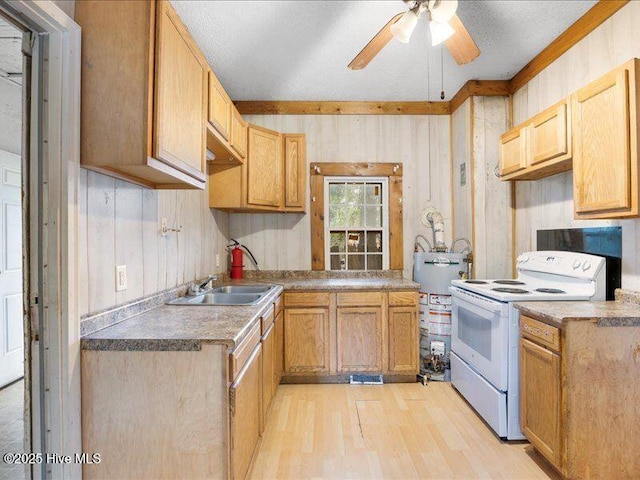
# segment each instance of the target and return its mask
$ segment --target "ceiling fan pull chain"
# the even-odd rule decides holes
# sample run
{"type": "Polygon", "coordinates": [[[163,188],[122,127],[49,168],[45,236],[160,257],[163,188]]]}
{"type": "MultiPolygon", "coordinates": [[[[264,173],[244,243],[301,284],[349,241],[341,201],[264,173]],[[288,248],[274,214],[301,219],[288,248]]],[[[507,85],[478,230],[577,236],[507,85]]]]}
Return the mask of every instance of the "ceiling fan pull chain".
{"type": "Polygon", "coordinates": [[[441,66],[441,93],[440,97],[442,101],[443,100],[445,99],[444,85],[444,75],[443,54],[443,48],[444,47],[440,46],[441,66]]]}

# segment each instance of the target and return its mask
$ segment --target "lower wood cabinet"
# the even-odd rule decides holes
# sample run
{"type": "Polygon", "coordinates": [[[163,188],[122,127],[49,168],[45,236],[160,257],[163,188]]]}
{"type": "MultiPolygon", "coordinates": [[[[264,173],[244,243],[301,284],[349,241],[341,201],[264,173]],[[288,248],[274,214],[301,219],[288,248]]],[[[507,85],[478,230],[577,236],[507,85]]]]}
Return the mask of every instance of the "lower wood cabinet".
{"type": "Polygon", "coordinates": [[[522,387],[520,391],[521,429],[526,436],[538,450],[542,454],[552,463],[556,465],[561,465],[562,458],[560,453],[561,437],[561,399],[560,356],[544,347],[522,337],[520,343],[520,371],[522,387]]]}
{"type": "Polygon", "coordinates": [[[328,308],[319,308],[301,308],[285,309],[284,318],[284,372],[289,373],[329,373],[329,360],[330,356],[329,313],[328,308]]]}
{"type": "Polygon", "coordinates": [[[389,308],[388,322],[389,348],[389,360],[388,371],[396,373],[411,373],[416,372],[419,368],[419,344],[417,310],[415,306],[395,306],[389,308]]]}
{"type": "Polygon", "coordinates": [[[276,315],[274,323],[274,353],[273,386],[273,394],[274,394],[282,378],[284,367],[284,311],[280,310],[276,315]]]}
{"type": "Polygon", "coordinates": [[[298,291],[284,293],[284,374],[286,383],[295,383],[299,377],[318,377],[318,381],[329,382],[344,381],[349,374],[372,373],[393,376],[396,381],[415,381],[415,376],[419,371],[418,296],[416,291],[398,291],[386,292],[381,290],[361,291],[342,290],[338,293],[325,291],[298,291]]]}
{"type": "Polygon", "coordinates": [[[264,432],[266,421],[267,412],[274,394],[274,378],[275,356],[275,345],[274,326],[272,323],[261,339],[262,351],[262,406],[261,427],[260,432],[264,432]]]}
{"type": "Polygon", "coordinates": [[[337,370],[342,373],[355,372],[382,372],[382,343],[383,339],[382,324],[382,309],[378,307],[343,307],[337,309],[337,370]]]}
{"type": "Polygon", "coordinates": [[[255,348],[248,362],[229,389],[231,479],[245,479],[261,434],[261,422],[262,408],[261,404],[262,392],[262,347],[259,343],[255,348]]]}
{"type": "Polygon", "coordinates": [[[562,321],[561,326],[550,324],[546,317],[536,318],[520,314],[520,380],[519,388],[521,429],[534,448],[554,466],[564,477],[572,479],[600,478],[623,479],[637,478],[640,467],[640,426],[637,403],[640,393],[640,387],[635,379],[640,378],[640,364],[638,357],[640,342],[640,327],[627,325],[622,321],[620,326],[606,318],[602,322],[588,314],[583,319],[562,321]]]}

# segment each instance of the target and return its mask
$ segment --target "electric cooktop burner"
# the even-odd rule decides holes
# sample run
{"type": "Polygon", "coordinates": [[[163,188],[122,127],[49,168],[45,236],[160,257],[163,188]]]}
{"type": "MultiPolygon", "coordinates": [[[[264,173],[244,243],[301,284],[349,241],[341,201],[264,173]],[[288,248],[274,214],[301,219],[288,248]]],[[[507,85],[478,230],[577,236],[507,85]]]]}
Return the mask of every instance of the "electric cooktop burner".
{"type": "Polygon", "coordinates": [[[517,288],[500,287],[496,288],[492,288],[493,291],[504,293],[521,294],[526,294],[531,293],[528,291],[523,289],[517,288]]]}
{"type": "Polygon", "coordinates": [[[508,285],[525,285],[525,283],[521,281],[513,280],[496,280],[492,283],[508,285]]]}
{"type": "Polygon", "coordinates": [[[558,294],[562,294],[566,293],[564,290],[552,288],[539,288],[535,290],[541,293],[558,294]]]}
{"type": "Polygon", "coordinates": [[[488,282],[481,280],[465,280],[465,283],[474,284],[487,284],[488,282]]]}

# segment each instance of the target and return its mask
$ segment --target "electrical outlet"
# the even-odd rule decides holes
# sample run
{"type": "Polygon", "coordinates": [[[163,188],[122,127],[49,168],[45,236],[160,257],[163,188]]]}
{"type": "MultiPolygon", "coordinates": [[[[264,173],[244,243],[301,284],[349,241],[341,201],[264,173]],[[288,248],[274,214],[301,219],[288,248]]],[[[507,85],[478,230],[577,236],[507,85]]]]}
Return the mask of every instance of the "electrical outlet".
{"type": "Polygon", "coordinates": [[[120,266],[116,266],[116,291],[122,291],[127,289],[127,282],[126,265],[122,265],[120,266]]]}
{"type": "Polygon", "coordinates": [[[216,267],[220,267],[220,254],[216,254],[215,263],[216,263],[216,267]]]}

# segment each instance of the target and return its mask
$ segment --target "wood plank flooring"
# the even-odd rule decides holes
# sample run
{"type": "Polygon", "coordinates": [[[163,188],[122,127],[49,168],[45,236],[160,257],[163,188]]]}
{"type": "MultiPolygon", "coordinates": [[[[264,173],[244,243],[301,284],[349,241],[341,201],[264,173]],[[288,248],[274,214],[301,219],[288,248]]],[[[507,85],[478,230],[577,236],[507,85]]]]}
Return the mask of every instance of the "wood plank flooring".
{"type": "Polygon", "coordinates": [[[449,383],[434,383],[425,387],[420,384],[390,384],[382,386],[322,385],[280,385],[272,405],[265,432],[250,474],[252,479],[415,479],[467,479],[484,478],[507,479],[541,479],[558,478],[527,442],[509,443],[500,441],[449,383]]]}

